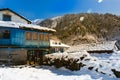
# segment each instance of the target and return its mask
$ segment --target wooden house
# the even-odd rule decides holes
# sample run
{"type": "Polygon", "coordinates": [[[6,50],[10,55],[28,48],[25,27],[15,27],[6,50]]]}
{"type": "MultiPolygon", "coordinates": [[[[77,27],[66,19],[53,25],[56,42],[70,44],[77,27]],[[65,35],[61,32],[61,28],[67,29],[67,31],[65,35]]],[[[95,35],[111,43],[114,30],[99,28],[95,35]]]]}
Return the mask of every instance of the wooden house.
{"type": "MultiPolygon", "coordinates": [[[[0,21],[0,64],[6,63],[13,64],[26,64],[28,60],[31,65],[31,62],[37,63],[39,64],[42,60],[42,58],[44,54],[48,54],[49,52],[50,47],[50,43],[49,34],[55,32],[55,30],[53,29],[48,28],[39,26],[37,25],[29,24],[27,24],[31,22],[30,21],[21,16],[14,12],[8,9],[4,9],[0,10],[0,18],[5,18],[3,17],[1,17],[1,10],[3,14],[4,13],[12,17],[6,17],[11,19],[6,21],[2,19],[0,19],[4,21],[0,21]],[[18,19],[14,21],[13,17],[18,18],[18,19]]],[[[2,15],[3,16],[4,16],[4,14],[2,15]]]]}

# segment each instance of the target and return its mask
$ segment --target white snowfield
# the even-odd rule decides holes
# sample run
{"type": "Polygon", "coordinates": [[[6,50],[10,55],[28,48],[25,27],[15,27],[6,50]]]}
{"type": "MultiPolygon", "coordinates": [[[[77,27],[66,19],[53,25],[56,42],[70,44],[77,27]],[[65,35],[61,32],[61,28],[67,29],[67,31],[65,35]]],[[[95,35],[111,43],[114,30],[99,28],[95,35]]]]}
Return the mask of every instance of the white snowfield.
{"type": "MultiPolygon", "coordinates": [[[[89,75],[92,73],[96,74],[94,75],[92,75],[92,76],[96,77],[94,76],[98,74],[100,76],[101,74],[105,74],[103,75],[108,77],[107,78],[102,76],[102,79],[100,80],[118,80],[112,71],[112,69],[114,69],[118,71],[120,71],[120,51],[114,51],[114,53],[109,54],[105,53],[101,54],[90,54],[85,51],[81,52],[67,53],[62,54],[58,54],[58,53],[47,55],[48,56],[52,58],[52,59],[57,58],[57,59],[60,58],[60,59],[63,58],[66,60],[70,59],[71,58],[76,59],[80,59],[80,57],[84,56],[82,55],[87,55],[82,61],[80,60],[76,63],[81,63],[81,62],[87,66],[85,66],[81,69],[85,69],[83,70],[87,71],[89,67],[93,67],[94,68],[90,71],[91,73],[89,75]],[[96,73],[95,72],[96,70],[96,73]]],[[[82,70],[78,71],[76,72],[80,72],[82,73],[82,70]]],[[[83,71],[84,73],[88,74],[88,73],[83,71]]]]}
{"type": "Polygon", "coordinates": [[[50,67],[45,66],[41,67],[38,67],[34,68],[30,67],[16,68],[0,68],[0,80],[120,80],[113,77],[109,77],[109,76],[97,73],[94,71],[87,70],[83,68],[81,71],[71,71],[66,69],[62,67],[62,68],[57,69],[54,67],[50,67]]]}
{"type": "MultiPolygon", "coordinates": [[[[0,67],[0,80],[120,80],[120,79],[115,77],[115,76],[111,70],[112,69],[120,70],[120,62],[119,58],[120,56],[120,52],[118,51],[112,54],[105,54],[99,55],[101,54],[93,54],[92,56],[86,52],[80,53],[82,52],[77,53],[73,53],[67,54],[69,53],[61,54],[52,54],[53,57],[53,55],[55,55],[54,58],[58,58],[58,57],[60,58],[64,56],[67,56],[69,57],[68,58],[76,57],[74,58],[77,59],[83,55],[87,55],[88,56],[81,62],[85,64],[86,64],[86,66],[82,68],[78,71],[71,71],[67,69],[66,69],[63,67],[58,69],[52,66],[47,66],[35,67],[25,66],[27,67],[23,66],[15,66],[14,68],[6,67],[0,67]],[[93,70],[89,70],[88,67],[94,67],[93,70]],[[85,59],[90,59],[90,61],[86,61],[85,59]],[[98,72],[95,71],[95,69],[97,69],[98,67],[98,72]],[[102,72],[106,74],[99,73],[102,72]],[[78,54],[82,53],[81,54],[81,55],[78,54]],[[68,55],[71,55],[69,56],[68,55]]],[[[79,64],[81,61],[78,61],[79,64]]],[[[52,55],[48,55],[49,56],[51,56],[52,55]]]]}
{"type": "MultiPolygon", "coordinates": [[[[54,58],[64,58],[66,60],[71,58],[78,59],[84,55],[85,55],[85,58],[82,60],[80,60],[76,63],[81,63],[81,62],[87,66],[82,67],[80,70],[76,71],[71,71],[63,67],[58,69],[52,66],[47,67],[49,66],[34,67],[26,66],[26,68],[24,64],[24,66],[15,66],[14,68],[6,67],[0,67],[0,80],[120,80],[120,78],[116,78],[116,77],[112,71],[110,70],[114,69],[118,71],[120,71],[120,51],[114,51],[114,53],[108,54],[107,53],[101,54],[90,54],[85,50],[81,51],[79,51],[68,53],[56,53],[48,55],[46,55],[46,56],[54,58]],[[94,67],[93,68],[92,70],[87,69],[90,67],[94,67]]],[[[73,49],[77,49],[75,48],[77,47],[73,48],[73,49]]],[[[72,50],[74,51],[76,50],[72,50]]]]}
{"type": "Polygon", "coordinates": [[[106,42],[93,43],[89,44],[82,44],[75,46],[70,47],[66,52],[70,53],[73,52],[87,51],[94,51],[98,50],[96,51],[103,50],[112,50],[116,49],[115,45],[116,41],[106,41],[108,42],[104,41],[106,42]]]}

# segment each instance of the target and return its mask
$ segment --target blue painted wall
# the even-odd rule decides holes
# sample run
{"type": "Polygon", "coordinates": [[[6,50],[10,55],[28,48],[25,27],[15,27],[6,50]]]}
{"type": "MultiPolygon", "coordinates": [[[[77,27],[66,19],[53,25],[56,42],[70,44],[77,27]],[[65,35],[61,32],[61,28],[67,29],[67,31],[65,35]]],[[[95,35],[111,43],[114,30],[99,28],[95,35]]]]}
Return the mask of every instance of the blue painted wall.
{"type": "Polygon", "coordinates": [[[0,29],[9,29],[10,31],[10,39],[0,39],[0,47],[1,45],[4,46],[11,46],[24,47],[28,47],[33,48],[31,47],[36,48],[34,47],[40,48],[38,47],[42,48],[40,47],[46,47],[46,48],[50,46],[50,45],[49,41],[45,41],[33,40],[26,40],[25,32],[27,31],[41,33],[46,34],[50,34],[46,32],[42,32],[38,31],[40,32],[36,31],[26,30],[14,28],[10,28],[0,27],[0,29]]]}
{"type": "Polygon", "coordinates": [[[5,45],[10,45],[11,44],[10,39],[0,39],[0,47],[2,45],[7,46],[5,45]]]}
{"type": "Polygon", "coordinates": [[[16,29],[12,29],[10,30],[11,36],[11,45],[22,46],[24,46],[25,37],[24,39],[25,35],[24,37],[25,31],[24,30],[16,29]]]}

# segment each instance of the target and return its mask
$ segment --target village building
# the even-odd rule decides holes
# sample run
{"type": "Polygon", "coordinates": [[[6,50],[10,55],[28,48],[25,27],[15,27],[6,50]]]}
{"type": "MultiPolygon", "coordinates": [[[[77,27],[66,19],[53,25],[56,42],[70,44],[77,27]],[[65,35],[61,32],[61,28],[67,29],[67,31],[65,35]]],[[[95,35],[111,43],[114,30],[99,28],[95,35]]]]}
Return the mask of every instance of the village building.
{"type": "Polygon", "coordinates": [[[116,51],[120,49],[120,45],[119,45],[118,41],[102,41],[104,42],[100,42],[88,44],[83,44],[76,46],[74,46],[68,49],[67,52],[70,53],[77,52],[81,52],[86,51],[91,54],[93,53],[97,53],[95,54],[100,53],[98,54],[103,53],[114,53],[112,52],[116,51]]]}
{"type": "Polygon", "coordinates": [[[106,41],[104,42],[105,41],[95,44],[93,44],[89,47],[91,48],[88,48],[87,52],[90,53],[113,53],[115,51],[119,50],[119,44],[118,46],[117,41],[106,41]]]}
{"type": "Polygon", "coordinates": [[[8,8],[2,8],[4,9],[0,9],[0,21],[9,21],[21,23],[25,23],[30,24],[32,22],[29,20],[17,13],[8,8]]]}
{"type": "Polygon", "coordinates": [[[50,28],[43,27],[36,25],[30,24],[31,22],[27,19],[13,11],[7,8],[5,9],[0,9],[0,41],[0,64],[6,63],[13,64],[26,64],[28,62],[30,64],[32,64],[34,61],[34,64],[40,64],[42,60],[43,56],[43,55],[51,53],[50,52],[50,38],[49,34],[56,32],[54,29],[50,29],[50,28]]]}
{"type": "Polygon", "coordinates": [[[71,47],[67,45],[62,43],[61,41],[57,40],[52,40],[51,38],[50,43],[50,49],[51,53],[63,53],[65,51],[69,48],[71,47]]]}

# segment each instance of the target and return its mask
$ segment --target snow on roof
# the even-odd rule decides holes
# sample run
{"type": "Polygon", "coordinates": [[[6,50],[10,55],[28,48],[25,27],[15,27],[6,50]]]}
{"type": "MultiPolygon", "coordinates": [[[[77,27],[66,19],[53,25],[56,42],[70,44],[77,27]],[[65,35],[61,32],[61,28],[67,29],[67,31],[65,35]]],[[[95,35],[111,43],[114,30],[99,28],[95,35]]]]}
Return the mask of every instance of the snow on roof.
{"type": "Polygon", "coordinates": [[[8,21],[0,21],[0,27],[6,27],[19,28],[29,28],[41,30],[48,31],[56,32],[56,30],[44,27],[42,27],[38,25],[31,24],[19,23],[8,21]]]}
{"type": "Polygon", "coordinates": [[[50,46],[53,47],[61,47],[68,48],[71,47],[58,41],[50,40],[50,46]]]}
{"type": "Polygon", "coordinates": [[[86,51],[99,51],[106,50],[104,51],[109,50],[113,50],[115,45],[116,41],[106,41],[108,42],[97,43],[87,44],[83,44],[75,46],[72,47],[67,50],[67,52],[73,52],[86,51]]]}

